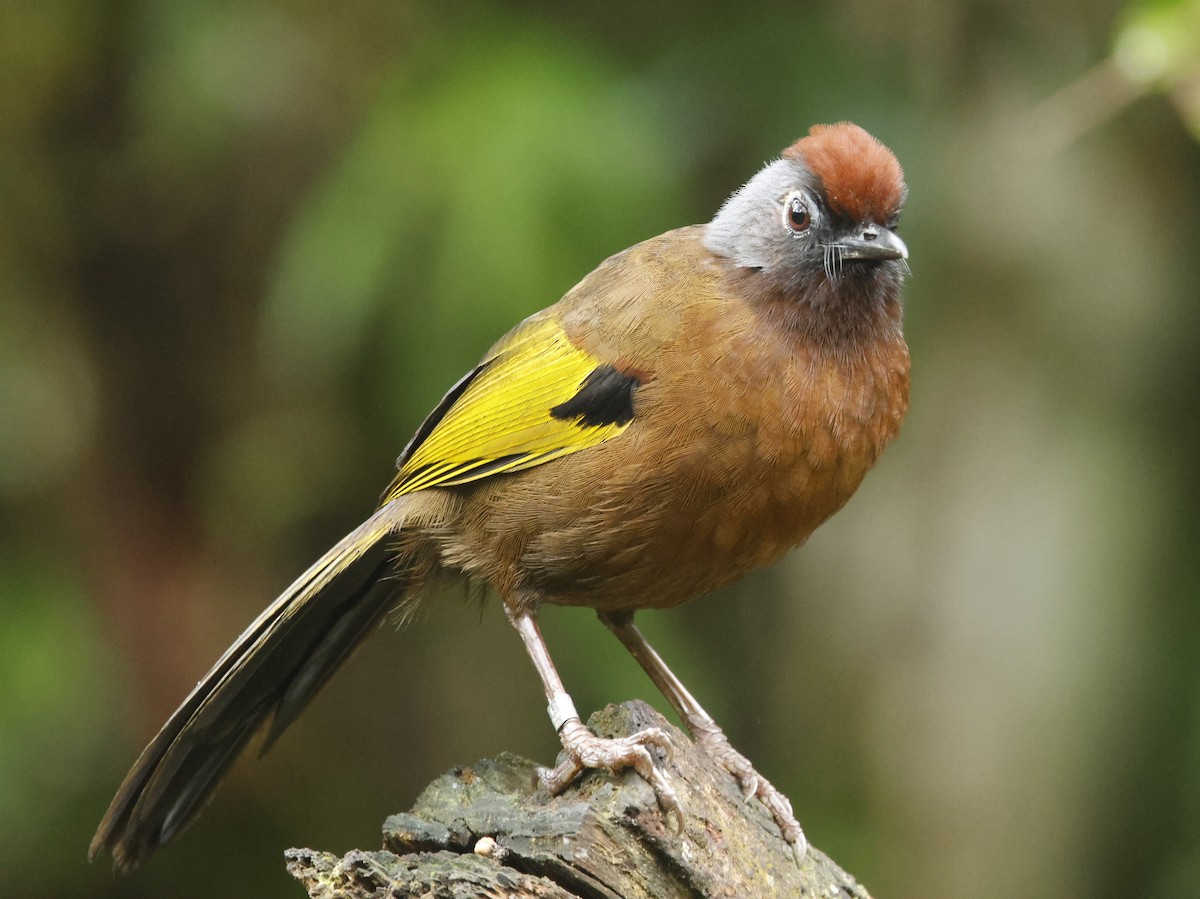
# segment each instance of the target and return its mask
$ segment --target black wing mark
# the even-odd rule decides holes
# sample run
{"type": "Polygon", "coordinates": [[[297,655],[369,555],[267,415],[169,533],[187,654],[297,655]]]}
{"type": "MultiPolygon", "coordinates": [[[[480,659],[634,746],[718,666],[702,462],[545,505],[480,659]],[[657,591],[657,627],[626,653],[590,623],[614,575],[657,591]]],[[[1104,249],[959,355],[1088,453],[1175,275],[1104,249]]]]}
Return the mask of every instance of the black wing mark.
{"type": "Polygon", "coordinates": [[[553,407],[550,411],[552,417],[562,420],[576,419],[575,423],[581,427],[595,427],[613,424],[623,425],[632,420],[634,414],[633,403],[634,390],[642,383],[638,377],[624,373],[610,363],[595,368],[584,380],[576,393],[571,399],[553,407]]]}

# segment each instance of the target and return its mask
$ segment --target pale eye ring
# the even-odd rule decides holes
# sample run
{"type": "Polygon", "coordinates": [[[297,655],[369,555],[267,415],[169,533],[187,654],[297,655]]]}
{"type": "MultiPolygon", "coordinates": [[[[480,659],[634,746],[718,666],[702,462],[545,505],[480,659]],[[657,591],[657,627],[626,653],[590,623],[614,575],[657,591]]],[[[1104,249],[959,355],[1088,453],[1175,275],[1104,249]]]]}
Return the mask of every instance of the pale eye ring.
{"type": "Polygon", "coordinates": [[[810,228],[813,222],[813,215],[810,204],[802,193],[794,193],[789,195],[785,201],[783,209],[783,220],[785,227],[795,235],[803,234],[810,228]]]}

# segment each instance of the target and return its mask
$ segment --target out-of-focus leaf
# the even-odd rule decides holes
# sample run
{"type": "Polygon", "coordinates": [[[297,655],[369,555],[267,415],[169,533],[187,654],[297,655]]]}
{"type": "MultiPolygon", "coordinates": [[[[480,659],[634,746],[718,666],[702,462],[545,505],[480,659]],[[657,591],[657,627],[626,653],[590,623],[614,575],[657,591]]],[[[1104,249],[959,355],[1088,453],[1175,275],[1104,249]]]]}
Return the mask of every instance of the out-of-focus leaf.
{"type": "MultiPolygon", "coordinates": [[[[42,488],[77,465],[94,438],[98,405],[94,375],[79,336],[61,316],[51,315],[32,295],[14,296],[8,296],[0,336],[0,499],[21,497],[42,488]]],[[[8,289],[33,288],[10,276],[8,289]]]]}
{"type": "Polygon", "coordinates": [[[112,724],[109,688],[112,676],[97,638],[105,632],[96,625],[95,612],[76,584],[61,572],[52,556],[35,562],[26,554],[19,563],[10,559],[0,566],[0,869],[5,871],[6,888],[22,895],[21,883],[39,883],[39,876],[24,862],[38,845],[46,846],[77,825],[66,820],[73,810],[64,799],[89,795],[110,744],[112,724]]]}
{"type": "MultiPolygon", "coordinates": [[[[647,236],[674,218],[679,174],[671,169],[663,117],[646,106],[654,101],[620,79],[586,48],[549,38],[539,29],[526,29],[498,40],[492,34],[461,37],[442,49],[435,71],[417,79],[403,66],[386,86],[344,157],[301,209],[284,247],[263,320],[266,352],[277,371],[289,378],[318,375],[342,367],[360,346],[383,309],[418,305],[426,321],[481,335],[482,347],[519,317],[557,299],[557,293],[598,261],[596,245],[619,250],[621,235],[647,236]]],[[[421,347],[407,332],[396,334],[396,353],[421,347]]]]}
{"type": "Polygon", "coordinates": [[[1121,71],[1133,82],[1159,88],[1167,92],[1175,103],[1190,130],[1200,141],[1200,0],[1155,0],[1131,7],[1124,22],[1115,35],[1114,58],[1121,71]]]}

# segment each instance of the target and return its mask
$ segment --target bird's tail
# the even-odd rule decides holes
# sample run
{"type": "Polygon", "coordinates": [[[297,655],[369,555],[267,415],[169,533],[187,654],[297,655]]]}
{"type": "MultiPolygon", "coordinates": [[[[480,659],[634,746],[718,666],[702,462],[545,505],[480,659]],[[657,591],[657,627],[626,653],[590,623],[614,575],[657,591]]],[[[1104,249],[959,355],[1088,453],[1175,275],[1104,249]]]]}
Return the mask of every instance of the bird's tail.
{"type": "Polygon", "coordinates": [[[107,850],[121,870],[133,867],[180,831],[200,810],[236,756],[269,716],[272,720],[263,748],[264,752],[288,726],[364,636],[383,617],[400,594],[412,585],[413,569],[396,556],[396,547],[388,537],[398,526],[397,501],[384,506],[319,559],[256,619],[218,660],[145,749],[118,790],[90,845],[89,858],[107,850]]]}

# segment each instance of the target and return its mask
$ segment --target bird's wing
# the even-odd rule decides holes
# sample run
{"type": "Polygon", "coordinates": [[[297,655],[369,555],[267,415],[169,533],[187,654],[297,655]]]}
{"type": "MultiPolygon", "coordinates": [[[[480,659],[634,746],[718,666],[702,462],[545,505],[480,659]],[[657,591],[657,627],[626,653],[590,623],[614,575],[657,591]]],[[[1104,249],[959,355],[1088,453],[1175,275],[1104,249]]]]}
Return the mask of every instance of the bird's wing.
{"type": "Polygon", "coordinates": [[[522,324],[496,345],[486,358],[451,389],[419,429],[398,460],[398,474],[383,496],[382,503],[424,488],[457,486],[498,474],[521,471],[610,440],[620,434],[633,419],[633,393],[641,380],[574,344],[557,320],[550,316],[537,316],[522,324]]]}

